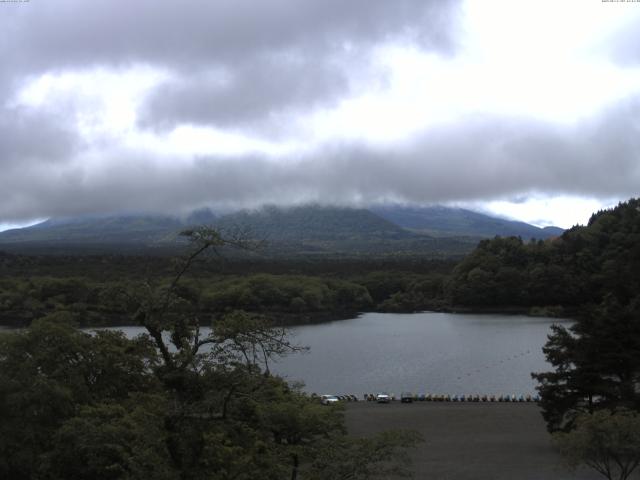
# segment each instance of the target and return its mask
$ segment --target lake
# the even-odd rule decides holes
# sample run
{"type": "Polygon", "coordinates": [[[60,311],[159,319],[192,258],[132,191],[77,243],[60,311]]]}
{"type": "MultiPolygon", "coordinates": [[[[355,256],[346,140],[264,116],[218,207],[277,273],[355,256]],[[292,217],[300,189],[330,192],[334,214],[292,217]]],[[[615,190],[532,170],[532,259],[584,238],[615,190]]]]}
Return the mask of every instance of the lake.
{"type": "MultiPolygon", "coordinates": [[[[529,373],[550,370],[541,350],[553,323],[570,323],[570,321],[536,317],[487,314],[457,314],[426,312],[411,314],[365,313],[353,319],[290,328],[294,343],[310,347],[310,352],[282,358],[272,365],[271,370],[291,380],[300,380],[305,383],[307,392],[361,395],[366,392],[386,391],[398,394],[405,390],[421,393],[464,394],[535,394],[535,384],[529,373]]],[[[138,327],[125,327],[126,335],[134,335],[143,331],[138,327]]]]}

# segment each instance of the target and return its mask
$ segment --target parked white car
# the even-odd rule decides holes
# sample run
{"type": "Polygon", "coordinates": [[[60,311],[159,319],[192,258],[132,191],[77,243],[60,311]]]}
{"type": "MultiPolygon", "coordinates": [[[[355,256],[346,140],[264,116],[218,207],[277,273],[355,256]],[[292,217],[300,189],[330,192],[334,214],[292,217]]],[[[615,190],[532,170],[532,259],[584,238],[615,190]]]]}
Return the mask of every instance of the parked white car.
{"type": "Polygon", "coordinates": [[[379,403],[390,403],[391,401],[391,396],[386,393],[379,393],[376,397],[376,401],[379,403]]]}
{"type": "Polygon", "coordinates": [[[339,402],[339,399],[334,395],[321,395],[320,400],[321,400],[321,404],[326,405],[330,405],[335,404],[339,402]]]}

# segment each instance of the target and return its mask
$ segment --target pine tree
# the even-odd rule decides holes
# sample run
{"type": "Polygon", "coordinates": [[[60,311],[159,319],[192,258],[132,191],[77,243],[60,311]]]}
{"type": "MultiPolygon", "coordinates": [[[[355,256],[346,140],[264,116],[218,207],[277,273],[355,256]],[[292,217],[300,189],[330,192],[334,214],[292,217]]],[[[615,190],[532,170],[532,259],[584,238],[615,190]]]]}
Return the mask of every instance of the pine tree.
{"type": "Polygon", "coordinates": [[[606,297],[601,305],[569,328],[556,325],[543,350],[555,371],[531,374],[540,382],[539,389],[544,418],[550,431],[572,430],[577,414],[605,408],[613,409],[623,407],[640,410],[640,391],[638,387],[640,379],[640,296],[623,306],[611,295],[606,297]]]}

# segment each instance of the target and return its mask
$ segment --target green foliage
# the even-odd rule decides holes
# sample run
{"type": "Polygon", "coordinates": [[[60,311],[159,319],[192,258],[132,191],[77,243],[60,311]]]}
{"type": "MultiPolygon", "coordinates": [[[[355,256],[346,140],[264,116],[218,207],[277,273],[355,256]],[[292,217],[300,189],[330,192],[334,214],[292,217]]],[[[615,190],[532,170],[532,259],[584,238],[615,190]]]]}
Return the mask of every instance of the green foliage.
{"type": "Polygon", "coordinates": [[[558,305],[575,308],[590,303],[600,303],[608,293],[613,293],[621,303],[628,303],[640,290],[640,200],[632,199],[610,210],[599,212],[593,216],[587,226],[572,228],[557,239],[526,243],[515,237],[485,240],[455,268],[446,288],[448,298],[451,304],[488,307],[497,306],[544,307],[558,305]]]}
{"type": "Polygon", "coordinates": [[[114,332],[102,332],[92,336],[77,330],[57,314],[56,316],[35,322],[27,331],[3,334],[0,338],[0,459],[0,478],[31,478],[42,461],[42,456],[54,447],[53,436],[64,423],[75,416],[80,407],[101,402],[126,400],[131,392],[151,392],[157,389],[158,381],[148,374],[156,362],[155,351],[146,339],[127,340],[122,334],[114,332]]]}
{"type": "Polygon", "coordinates": [[[412,277],[403,288],[393,294],[387,299],[379,304],[378,308],[383,311],[390,312],[407,312],[418,311],[428,309],[439,309],[446,306],[446,302],[444,296],[444,284],[446,279],[445,275],[435,273],[416,276],[412,277]]]}
{"type": "Polygon", "coordinates": [[[366,288],[349,281],[300,276],[259,274],[246,277],[226,279],[224,283],[216,283],[203,291],[203,306],[206,310],[217,311],[240,309],[265,313],[270,311],[296,313],[316,312],[329,310],[336,312],[356,312],[371,308],[373,302],[366,288]]]}
{"type": "MultiPolygon", "coordinates": [[[[400,271],[388,272],[381,271],[351,277],[347,279],[304,275],[271,274],[237,275],[209,275],[181,282],[179,294],[185,305],[191,305],[197,298],[200,311],[209,315],[241,309],[257,313],[283,323],[299,323],[312,314],[321,318],[336,317],[374,309],[386,311],[412,311],[443,306],[443,284],[446,277],[444,273],[428,273],[420,274],[400,271]]],[[[0,281],[0,312],[4,325],[26,326],[36,319],[59,312],[67,314],[80,326],[104,326],[130,323],[129,302],[122,292],[138,288],[143,282],[133,277],[115,281],[102,282],[80,277],[58,278],[30,276],[28,280],[21,278],[5,278],[0,281]]],[[[150,288],[164,284],[170,280],[161,278],[149,283],[150,288]]]]}
{"type": "Polygon", "coordinates": [[[329,479],[342,480],[363,480],[379,478],[384,479],[391,478],[412,477],[409,469],[410,461],[407,451],[423,440],[417,432],[409,431],[384,432],[374,437],[357,439],[345,437],[329,439],[311,465],[305,469],[303,478],[307,478],[311,480],[329,479]]]}
{"type": "Polygon", "coordinates": [[[456,267],[445,285],[445,294],[450,304],[489,308],[519,307],[535,314],[561,315],[569,311],[577,315],[577,323],[570,328],[555,325],[543,351],[555,371],[533,374],[538,381],[544,418],[550,431],[571,431],[579,414],[599,409],[626,407],[640,410],[640,395],[636,390],[640,375],[640,236],[640,199],[632,199],[612,209],[594,214],[586,227],[574,227],[555,240],[524,243],[520,238],[498,238],[484,241],[456,267]]]}
{"type": "MultiPolygon", "coordinates": [[[[436,256],[465,254],[473,248],[475,240],[456,234],[441,239],[412,232],[393,224],[368,210],[314,205],[287,208],[265,207],[259,210],[236,212],[217,219],[210,213],[192,215],[183,222],[176,218],[157,216],[86,217],[62,221],[48,221],[36,226],[0,232],[0,248],[6,251],[40,253],[112,253],[147,254],[151,252],[174,255],[184,247],[184,239],[179,235],[180,231],[201,222],[213,226],[227,238],[238,229],[252,232],[254,239],[269,241],[266,253],[271,256],[332,256],[405,255],[436,256]]],[[[253,253],[244,251],[234,252],[225,249],[225,255],[251,257],[253,253]]]]}
{"type": "Polygon", "coordinates": [[[451,208],[439,206],[426,207],[396,206],[373,207],[373,212],[401,227],[440,237],[449,236],[465,236],[479,238],[499,236],[519,236],[523,238],[534,238],[543,239],[562,234],[562,229],[555,227],[539,228],[522,222],[506,220],[459,208],[451,208]]]}
{"type": "Polygon", "coordinates": [[[587,317],[581,319],[571,327],[554,326],[548,341],[543,350],[554,371],[532,374],[540,383],[539,388],[544,417],[550,431],[569,430],[575,426],[575,418],[581,413],[594,411],[598,409],[625,407],[640,410],[640,394],[636,388],[640,375],[640,296],[627,305],[621,305],[611,296],[606,298],[604,303],[587,317]]]}
{"type": "Polygon", "coordinates": [[[576,421],[576,428],[569,433],[559,432],[554,435],[554,442],[570,467],[575,468],[582,465],[588,466],[610,480],[624,480],[630,477],[640,463],[640,415],[636,412],[632,412],[624,409],[615,411],[602,410],[589,414],[581,414],[576,421]]]}
{"type": "Polygon", "coordinates": [[[291,474],[294,456],[303,470],[312,472],[320,462],[337,455],[328,445],[342,445],[346,448],[341,461],[354,462],[355,455],[361,455],[359,462],[344,469],[364,469],[369,462],[380,461],[371,454],[373,448],[390,448],[384,455],[385,460],[402,460],[399,447],[406,444],[389,437],[355,443],[346,437],[341,408],[327,408],[260,368],[264,358],[293,349],[281,335],[245,314],[237,313],[225,318],[214,335],[197,341],[211,347],[209,351],[169,352],[168,363],[146,336],[130,340],[113,331],[97,332],[93,336],[79,331],[58,315],[36,322],[28,330],[3,334],[0,340],[0,477],[16,479],[44,478],[51,479],[175,479],[283,478],[291,474]]]}
{"type": "MultiPolygon", "coordinates": [[[[405,434],[389,435],[366,440],[354,440],[346,437],[342,408],[327,408],[269,372],[269,362],[275,357],[296,352],[303,349],[290,343],[284,329],[273,327],[261,317],[235,310],[219,316],[203,312],[200,291],[183,278],[203,251],[233,243],[244,246],[241,238],[231,240],[202,228],[187,233],[193,241],[193,251],[175,265],[175,274],[168,280],[132,280],[102,293],[148,330],[146,335],[131,340],[114,331],[81,332],[74,327],[75,313],[62,309],[33,322],[26,330],[4,333],[0,337],[0,478],[22,479],[116,479],[247,480],[256,478],[281,479],[305,471],[314,479],[330,467],[337,472],[348,472],[348,478],[368,478],[376,463],[379,471],[395,469],[405,460],[402,448],[415,442],[405,434]],[[201,336],[200,323],[213,323],[211,333],[201,336]]],[[[371,301],[364,287],[333,279],[296,287],[301,278],[254,278],[258,283],[250,293],[267,291],[261,303],[272,297],[284,302],[294,288],[302,301],[330,302],[343,308],[371,301]]],[[[67,283],[42,280],[39,290],[30,282],[23,283],[43,299],[66,294],[67,283]]]]}
{"type": "Polygon", "coordinates": [[[392,223],[381,218],[368,210],[336,207],[327,207],[316,205],[298,206],[300,207],[280,208],[273,206],[267,206],[255,211],[243,211],[223,217],[218,223],[221,228],[237,225],[248,226],[254,235],[265,238],[272,242],[286,241],[319,242],[359,239],[366,241],[367,237],[382,238],[406,238],[412,235],[392,223]]]}
{"type": "Polygon", "coordinates": [[[94,405],[81,407],[76,415],[64,422],[54,435],[52,441],[53,449],[42,456],[41,470],[44,478],[63,478],[69,480],[81,480],[89,478],[100,480],[132,479],[150,478],[162,480],[179,479],[178,472],[172,467],[166,443],[166,432],[164,428],[164,416],[166,411],[165,398],[160,395],[135,395],[129,400],[122,403],[101,403],[94,405]]]}

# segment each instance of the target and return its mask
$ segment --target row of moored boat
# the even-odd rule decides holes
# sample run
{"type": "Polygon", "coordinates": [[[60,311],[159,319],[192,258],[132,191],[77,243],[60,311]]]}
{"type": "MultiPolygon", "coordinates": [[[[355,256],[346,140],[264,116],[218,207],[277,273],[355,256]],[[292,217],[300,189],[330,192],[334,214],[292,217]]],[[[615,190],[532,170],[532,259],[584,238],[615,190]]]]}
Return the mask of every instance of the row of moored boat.
{"type": "MultiPolygon", "coordinates": [[[[538,395],[517,395],[513,394],[495,395],[460,395],[438,394],[414,394],[412,400],[415,401],[440,402],[524,402],[538,402],[540,399],[538,395]]],[[[364,394],[364,400],[369,401],[377,401],[377,395],[373,394],[364,394]]],[[[389,394],[392,401],[400,399],[393,394],[389,394]]],[[[344,397],[356,397],[352,395],[341,396],[344,397]]]]}

